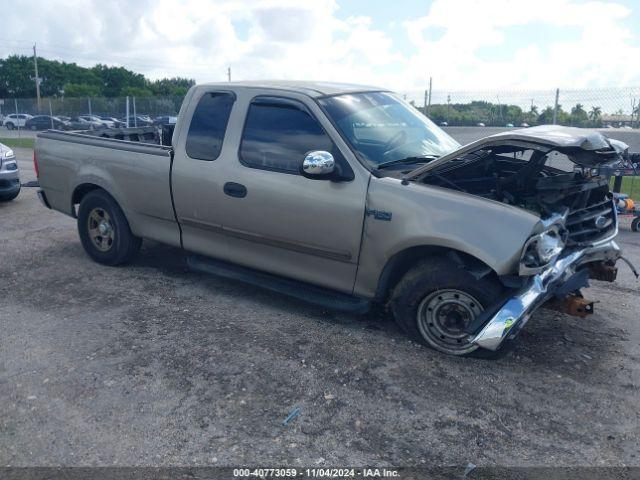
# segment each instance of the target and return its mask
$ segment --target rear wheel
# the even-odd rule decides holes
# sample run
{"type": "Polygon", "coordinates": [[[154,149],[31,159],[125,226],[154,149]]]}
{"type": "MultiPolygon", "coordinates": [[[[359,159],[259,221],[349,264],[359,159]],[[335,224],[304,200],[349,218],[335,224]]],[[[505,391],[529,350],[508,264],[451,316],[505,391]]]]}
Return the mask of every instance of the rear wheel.
{"type": "Polygon", "coordinates": [[[109,194],[102,190],[95,190],[88,193],[81,201],[78,213],[78,228],[80,239],[87,254],[98,263],[114,266],[129,263],[133,258],[141,246],[142,239],[133,235],[127,220],[119,205],[109,194]]]}
{"type": "Polygon", "coordinates": [[[640,217],[635,217],[637,218],[634,218],[631,224],[631,230],[635,232],[639,232],[640,230],[640,217]]]}
{"type": "Polygon", "coordinates": [[[484,310],[495,302],[503,289],[498,282],[489,278],[478,279],[469,272],[456,264],[445,259],[431,257],[424,260],[411,269],[397,285],[392,293],[391,308],[398,325],[413,339],[425,345],[447,354],[459,356],[469,355],[490,358],[497,357],[497,353],[480,348],[471,342],[474,335],[467,334],[466,329],[484,310]]]}
{"type": "Polygon", "coordinates": [[[14,124],[10,122],[5,125],[8,130],[13,130],[14,128],[14,124]]]}

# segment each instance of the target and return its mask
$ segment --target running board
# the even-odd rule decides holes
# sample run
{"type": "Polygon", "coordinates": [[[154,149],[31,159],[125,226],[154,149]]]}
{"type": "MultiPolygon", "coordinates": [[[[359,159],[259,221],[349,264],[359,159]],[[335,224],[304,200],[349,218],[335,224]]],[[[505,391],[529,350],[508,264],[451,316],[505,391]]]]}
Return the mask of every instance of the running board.
{"type": "Polygon", "coordinates": [[[305,301],[309,303],[335,310],[361,314],[365,313],[371,308],[371,302],[367,300],[331,290],[244,267],[217,260],[195,255],[187,256],[187,264],[190,269],[201,272],[239,281],[305,301]]]}

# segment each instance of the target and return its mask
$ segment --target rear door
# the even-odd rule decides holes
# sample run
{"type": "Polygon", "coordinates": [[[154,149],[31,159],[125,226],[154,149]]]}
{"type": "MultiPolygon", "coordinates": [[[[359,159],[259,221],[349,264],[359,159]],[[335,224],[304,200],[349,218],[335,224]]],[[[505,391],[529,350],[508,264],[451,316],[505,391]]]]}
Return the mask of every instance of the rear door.
{"type": "Polygon", "coordinates": [[[194,94],[187,102],[187,109],[180,114],[185,118],[191,118],[174,139],[175,154],[172,171],[172,188],[176,214],[182,230],[182,241],[185,249],[216,258],[227,259],[227,239],[222,230],[222,210],[225,198],[223,189],[226,176],[223,162],[224,154],[233,155],[231,145],[225,139],[229,119],[237,97],[233,92],[210,90],[194,94]]]}

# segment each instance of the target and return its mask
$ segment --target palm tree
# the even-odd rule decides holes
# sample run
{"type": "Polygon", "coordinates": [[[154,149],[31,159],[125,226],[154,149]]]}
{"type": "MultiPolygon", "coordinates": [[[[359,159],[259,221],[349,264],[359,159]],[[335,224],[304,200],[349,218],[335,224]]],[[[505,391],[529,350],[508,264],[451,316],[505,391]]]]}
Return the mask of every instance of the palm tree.
{"type": "Polygon", "coordinates": [[[601,107],[597,106],[593,106],[589,113],[589,117],[592,122],[595,122],[600,119],[602,111],[601,107]]]}
{"type": "Polygon", "coordinates": [[[580,115],[584,112],[585,112],[582,104],[578,103],[572,108],[570,113],[573,115],[580,115]]]}

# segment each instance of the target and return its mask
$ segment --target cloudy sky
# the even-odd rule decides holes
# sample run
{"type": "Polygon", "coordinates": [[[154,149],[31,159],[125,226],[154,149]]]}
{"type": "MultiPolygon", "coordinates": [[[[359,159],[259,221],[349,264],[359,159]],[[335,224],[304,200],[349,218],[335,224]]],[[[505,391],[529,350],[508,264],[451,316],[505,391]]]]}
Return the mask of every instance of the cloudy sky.
{"type": "Polygon", "coordinates": [[[32,43],[37,42],[39,55],[89,66],[99,62],[125,66],[153,78],[176,75],[193,77],[199,82],[225,80],[228,65],[235,80],[276,78],[330,80],[380,85],[400,91],[422,91],[431,75],[436,85],[451,90],[520,90],[529,89],[640,86],[640,0],[583,1],[577,0],[297,0],[232,1],[226,0],[38,0],[24,1],[14,0],[3,4],[0,34],[0,57],[13,53],[30,54],[32,43]]]}

